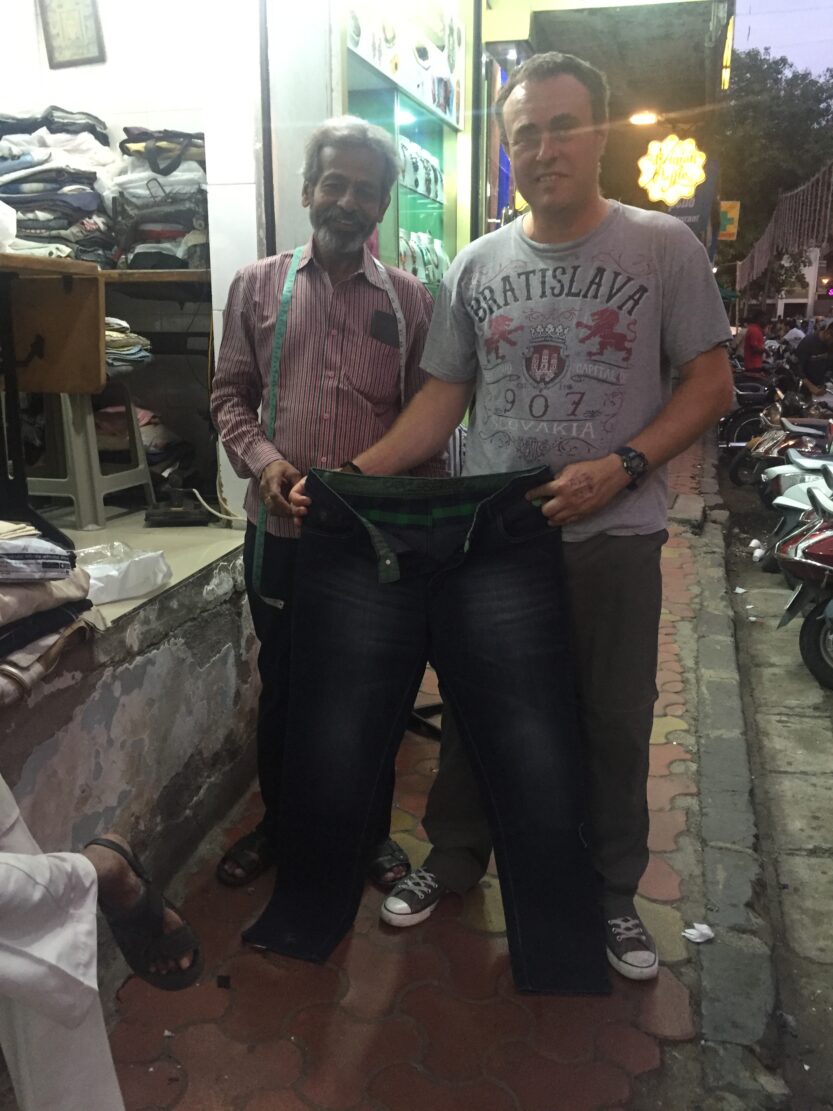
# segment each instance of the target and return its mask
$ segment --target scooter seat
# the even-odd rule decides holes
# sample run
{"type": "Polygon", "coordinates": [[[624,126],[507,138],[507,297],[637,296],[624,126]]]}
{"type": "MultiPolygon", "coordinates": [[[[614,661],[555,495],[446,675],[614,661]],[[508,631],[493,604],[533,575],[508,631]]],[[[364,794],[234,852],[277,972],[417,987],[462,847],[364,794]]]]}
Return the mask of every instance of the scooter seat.
{"type": "Polygon", "coordinates": [[[794,434],[814,436],[815,437],[824,437],[826,434],[828,421],[823,420],[819,421],[809,417],[805,420],[795,421],[782,417],[781,421],[782,426],[785,430],[794,434]]]}
{"type": "Polygon", "coordinates": [[[791,488],[791,491],[774,499],[772,504],[773,508],[783,513],[790,512],[804,512],[811,508],[808,491],[809,487],[805,486],[791,488]]]}
{"type": "Polygon", "coordinates": [[[804,471],[820,471],[826,466],[833,465],[833,457],[826,455],[805,455],[795,448],[789,448],[787,452],[787,460],[792,464],[804,471]]]}

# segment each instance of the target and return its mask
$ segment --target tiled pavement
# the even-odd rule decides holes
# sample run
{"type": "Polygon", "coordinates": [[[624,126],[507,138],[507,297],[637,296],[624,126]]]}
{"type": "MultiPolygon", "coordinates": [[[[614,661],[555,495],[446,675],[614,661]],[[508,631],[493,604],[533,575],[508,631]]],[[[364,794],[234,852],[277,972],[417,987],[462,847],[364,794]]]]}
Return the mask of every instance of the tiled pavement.
{"type": "MultiPolygon", "coordinates": [[[[206,860],[191,877],[184,912],[201,936],[208,963],[202,985],[181,994],[158,993],[133,978],[120,992],[120,1019],[111,1040],[129,1111],[310,1111],[576,1111],[634,1106],[644,1079],[655,1079],[671,1044],[696,1038],[697,971],[682,935],[681,899],[700,890],[699,846],[688,819],[696,813],[693,692],[681,661],[694,619],[697,586],[689,535],[675,526],[664,553],[665,593],[649,786],[651,861],[641,888],[640,910],[658,938],[663,967],[654,984],[633,984],[615,975],[611,997],[533,997],[516,994],[511,983],[497,880],[493,873],[465,899],[448,896],[425,925],[400,932],[378,924],[381,892],[368,888],[354,930],[324,967],[243,950],[239,932],[265,902],[271,887],[271,875],[248,889],[223,889],[213,878],[213,860],[206,860]]],[[[437,761],[437,744],[409,733],[399,753],[394,834],[418,865],[428,849],[419,821],[437,761]]],[[[695,490],[699,456],[695,449],[680,460],[672,473],[673,488],[683,493],[695,490]]],[[[228,844],[257,821],[258,803],[253,795],[239,824],[223,831],[228,844]]],[[[435,676],[428,672],[422,697],[430,702],[436,693],[435,676]]]]}

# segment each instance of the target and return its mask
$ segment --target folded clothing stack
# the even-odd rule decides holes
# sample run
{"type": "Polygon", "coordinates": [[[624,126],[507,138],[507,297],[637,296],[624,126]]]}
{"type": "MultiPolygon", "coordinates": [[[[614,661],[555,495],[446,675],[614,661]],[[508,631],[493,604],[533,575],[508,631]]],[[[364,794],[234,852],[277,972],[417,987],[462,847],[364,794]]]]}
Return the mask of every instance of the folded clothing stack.
{"type": "Polygon", "coordinates": [[[113,317],[105,317],[105,345],[106,363],[110,374],[124,372],[137,364],[146,363],[152,359],[149,339],[131,331],[130,326],[126,321],[113,317]]]}
{"type": "Polygon", "coordinates": [[[113,216],[119,247],[119,265],[132,269],[203,269],[209,266],[207,202],[204,137],[202,133],[159,131],[131,127],[124,129],[126,138],[119,144],[125,158],[120,171],[112,181],[112,194],[107,197],[113,216]]]}
{"type": "Polygon", "coordinates": [[[59,580],[68,577],[75,565],[74,553],[67,550],[35,533],[24,535],[5,535],[5,526],[10,523],[3,522],[4,533],[0,533],[0,584],[7,582],[15,583],[59,580]]]}
{"type": "MultiPolygon", "coordinates": [[[[169,462],[181,455],[182,439],[160,421],[159,416],[150,410],[133,406],[148,465],[154,468],[157,464],[169,462]]],[[[94,417],[98,450],[102,452],[127,452],[129,447],[128,415],[125,406],[108,406],[95,411],[94,417]]]]}
{"type": "Polygon", "coordinates": [[[92,602],[88,599],[90,576],[83,569],[75,567],[75,554],[40,536],[34,529],[11,522],[0,521],[0,706],[6,706],[22,698],[54,665],[66,644],[77,635],[83,635],[87,628],[92,602]]]}
{"type": "Polygon", "coordinates": [[[102,192],[116,165],[116,156],[110,147],[106,126],[99,118],[83,112],[71,112],[52,106],[39,117],[0,116],[0,200],[15,210],[17,218],[16,237],[7,248],[10,252],[51,257],[68,257],[96,263],[105,268],[113,268],[115,241],[109,216],[105,210],[102,192]]]}

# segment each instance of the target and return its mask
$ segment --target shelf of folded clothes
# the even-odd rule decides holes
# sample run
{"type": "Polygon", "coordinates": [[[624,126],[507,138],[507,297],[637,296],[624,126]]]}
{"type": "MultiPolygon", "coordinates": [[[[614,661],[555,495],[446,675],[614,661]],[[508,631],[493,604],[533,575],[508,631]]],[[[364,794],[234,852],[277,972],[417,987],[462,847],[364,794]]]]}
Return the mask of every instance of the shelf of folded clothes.
{"type": "Polygon", "coordinates": [[[207,270],[209,263],[207,184],[205,170],[204,134],[149,130],[144,128],[125,127],[125,138],[118,146],[125,157],[105,196],[107,206],[112,215],[118,244],[116,258],[119,269],[146,271],[207,270]]]}
{"type": "Polygon", "coordinates": [[[61,654],[72,641],[85,637],[91,627],[103,627],[88,596],[90,581],[88,573],[75,565],[75,554],[45,538],[33,527],[17,522],[0,521],[0,707],[11,705],[25,697],[56,664],[61,654]]]}
{"type": "Polygon", "coordinates": [[[116,244],[111,219],[105,208],[102,193],[103,184],[119,160],[110,147],[106,124],[90,114],[69,112],[52,107],[38,117],[0,117],[0,202],[12,208],[16,215],[16,237],[5,247],[10,253],[52,258],[71,258],[107,267],[114,266],[113,254],[116,244]]]}
{"type": "Polygon", "coordinates": [[[127,322],[118,318],[107,316],[105,320],[105,357],[109,375],[128,372],[133,366],[144,364],[152,360],[150,341],[145,337],[131,331],[130,326],[127,322]]]}
{"type": "Polygon", "coordinates": [[[111,148],[106,123],[88,113],[52,108],[37,117],[0,116],[0,203],[13,209],[13,239],[3,241],[8,252],[51,258],[73,258],[97,263],[103,270],[206,271],[209,262],[207,194],[204,139],[201,133],[154,132],[139,128],[125,128],[126,139],[120,144],[120,154],[111,148]]]}

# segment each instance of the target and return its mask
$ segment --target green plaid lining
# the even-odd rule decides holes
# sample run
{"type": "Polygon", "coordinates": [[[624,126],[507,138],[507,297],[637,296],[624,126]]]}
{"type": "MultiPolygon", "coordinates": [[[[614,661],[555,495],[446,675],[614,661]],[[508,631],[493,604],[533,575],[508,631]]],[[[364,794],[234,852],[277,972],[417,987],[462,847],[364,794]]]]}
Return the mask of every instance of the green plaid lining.
{"type": "Polygon", "coordinates": [[[361,510],[361,516],[367,520],[380,524],[401,525],[412,525],[424,527],[430,527],[436,522],[447,519],[472,517],[479,502],[468,502],[455,505],[433,507],[428,513],[417,513],[388,511],[381,509],[371,509],[361,510]]]}

